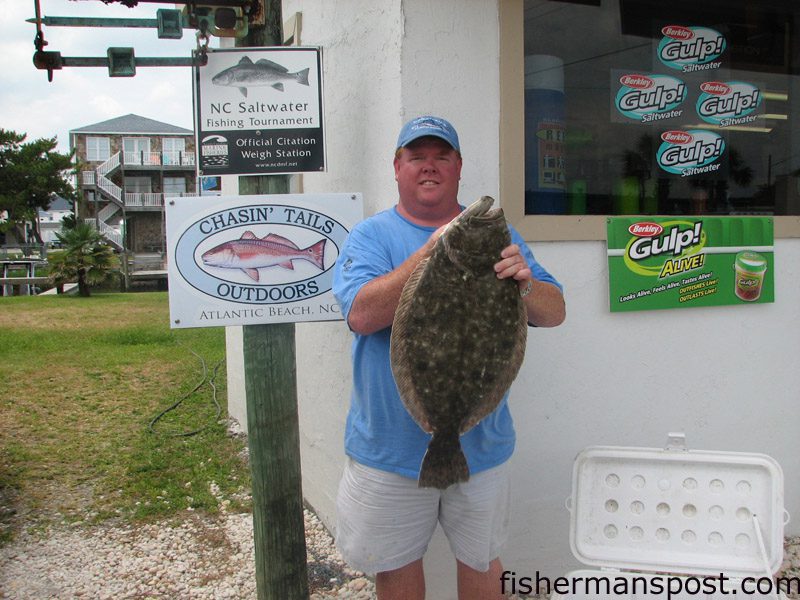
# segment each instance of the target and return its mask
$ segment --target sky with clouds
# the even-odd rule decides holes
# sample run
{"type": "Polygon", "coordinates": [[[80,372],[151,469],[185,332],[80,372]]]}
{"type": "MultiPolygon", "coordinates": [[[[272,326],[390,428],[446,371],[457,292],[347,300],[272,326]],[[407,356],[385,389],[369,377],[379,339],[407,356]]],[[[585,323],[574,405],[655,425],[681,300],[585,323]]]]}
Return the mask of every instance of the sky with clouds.
{"type": "MultiPolygon", "coordinates": [[[[35,0],[0,0],[0,24],[3,34],[0,38],[0,128],[28,134],[28,140],[57,136],[59,151],[69,152],[69,130],[132,113],[192,130],[192,92],[190,67],[138,67],[135,77],[109,77],[107,67],[67,67],[53,72],[53,82],[48,82],[46,71],[37,70],[32,64],[36,26],[25,21],[35,15],[35,0]]],[[[74,57],[105,56],[108,47],[129,46],[134,48],[136,56],[173,56],[188,57],[197,44],[194,30],[184,30],[182,40],[159,40],[155,29],[63,27],[44,26],[44,37],[48,44],[45,50],[60,51],[62,56],[74,57]]],[[[133,10],[119,5],[107,5],[97,0],[39,0],[43,16],[72,16],[154,18],[157,8],[174,8],[174,4],[141,3],[133,10]]],[[[211,46],[219,47],[218,40],[212,39],[211,46]]]]}

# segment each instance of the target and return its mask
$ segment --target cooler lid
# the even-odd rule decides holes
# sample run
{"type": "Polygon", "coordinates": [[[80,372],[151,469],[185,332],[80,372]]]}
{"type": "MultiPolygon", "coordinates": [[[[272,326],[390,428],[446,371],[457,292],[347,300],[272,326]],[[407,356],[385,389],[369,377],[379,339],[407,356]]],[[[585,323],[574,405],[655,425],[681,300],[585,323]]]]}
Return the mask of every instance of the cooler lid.
{"type": "Polygon", "coordinates": [[[783,505],[783,473],[778,463],[767,455],[732,452],[688,451],[682,434],[670,434],[667,449],[605,446],[588,447],[577,456],[573,468],[571,498],[567,501],[570,512],[570,543],[573,554],[585,564],[603,567],[695,574],[725,574],[732,577],[764,574],[768,565],[771,573],[776,572],[783,561],[783,535],[785,512],[783,505]],[[760,535],[755,531],[760,524],[760,535]]]}

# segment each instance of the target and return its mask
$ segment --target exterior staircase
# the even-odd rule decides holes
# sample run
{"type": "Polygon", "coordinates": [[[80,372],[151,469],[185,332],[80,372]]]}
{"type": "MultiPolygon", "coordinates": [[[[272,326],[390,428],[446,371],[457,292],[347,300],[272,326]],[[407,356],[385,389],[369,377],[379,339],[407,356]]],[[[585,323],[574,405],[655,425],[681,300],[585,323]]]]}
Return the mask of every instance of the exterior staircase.
{"type": "Polygon", "coordinates": [[[106,177],[115,171],[120,167],[120,152],[118,152],[96,168],[97,180],[96,185],[105,195],[121,206],[123,204],[122,193],[122,189],[106,177]]]}
{"type": "Polygon", "coordinates": [[[122,236],[121,232],[115,229],[103,221],[97,220],[93,218],[86,218],[85,222],[96,227],[101,234],[115,247],[119,250],[124,249],[122,236]]]}
{"type": "Polygon", "coordinates": [[[157,167],[161,166],[190,167],[194,165],[194,154],[181,152],[118,152],[95,168],[81,173],[83,187],[94,189],[104,204],[102,209],[97,212],[96,218],[86,218],[86,222],[94,225],[110,244],[119,250],[124,250],[123,236],[117,227],[112,226],[112,219],[116,225],[115,215],[122,209],[127,208],[142,210],[156,209],[162,207],[166,196],[175,195],[185,195],[185,192],[166,193],[134,192],[126,192],[111,180],[111,176],[121,168],[122,164],[137,166],[157,167]]]}
{"type": "Polygon", "coordinates": [[[122,189],[111,181],[108,176],[120,168],[120,159],[121,153],[117,152],[104,162],[91,171],[82,171],[82,181],[84,186],[94,186],[98,192],[108,204],[98,211],[96,218],[86,218],[85,222],[94,225],[103,236],[118,250],[123,250],[124,246],[121,232],[109,225],[109,219],[119,211],[125,205],[122,189]]]}
{"type": "Polygon", "coordinates": [[[98,220],[105,222],[109,222],[109,219],[122,208],[117,204],[112,202],[108,204],[98,212],[98,220]]]}

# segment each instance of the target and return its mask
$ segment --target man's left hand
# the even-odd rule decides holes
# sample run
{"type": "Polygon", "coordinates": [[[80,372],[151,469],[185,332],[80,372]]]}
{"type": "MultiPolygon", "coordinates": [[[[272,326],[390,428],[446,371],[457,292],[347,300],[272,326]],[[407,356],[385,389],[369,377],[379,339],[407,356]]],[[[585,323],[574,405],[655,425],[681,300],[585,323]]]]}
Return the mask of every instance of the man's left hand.
{"type": "Polygon", "coordinates": [[[523,299],[529,323],[536,326],[545,327],[552,327],[561,324],[565,318],[565,308],[563,296],[559,288],[555,285],[534,279],[531,270],[517,244],[512,244],[501,251],[501,260],[494,264],[495,273],[499,279],[513,278],[517,284],[523,299]]]}
{"type": "Polygon", "coordinates": [[[517,244],[512,244],[501,251],[501,260],[494,265],[495,272],[500,279],[508,278],[512,278],[517,282],[522,293],[527,287],[532,277],[532,273],[517,244]]]}

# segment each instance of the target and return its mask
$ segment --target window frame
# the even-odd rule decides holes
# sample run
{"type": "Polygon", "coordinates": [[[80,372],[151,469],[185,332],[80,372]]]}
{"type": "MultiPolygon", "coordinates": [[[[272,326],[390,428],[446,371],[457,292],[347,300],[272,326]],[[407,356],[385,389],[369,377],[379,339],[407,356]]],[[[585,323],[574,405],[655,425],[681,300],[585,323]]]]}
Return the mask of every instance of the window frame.
{"type": "Polygon", "coordinates": [[[86,160],[89,162],[106,162],[111,156],[111,141],[109,137],[105,136],[90,136],[86,135],[86,160]],[[106,148],[106,153],[105,157],[100,157],[99,148],[99,142],[104,140],[106,148]],[[95,155],[93,158],[90,152],[90,142],[96,141],[95,148],[95,155]]]}
{"type": "MultiPolygon", "coordinates": [[[[499,0],[499,39],[500,47],[499,74],[500,86],[499,177],[500,196],[506,217],[526,241],[606,241],[607,215],[525,215],[524,210],[524,182],[525,178],[524,127],[519,125],[524,119],[524,0],[499,0]]],[[[800,215],[794,216],[774,216],[774,238],[800,238],[800,215]]]]}
{"type": "Polygon", "coordinates": [[[162,147],[162,163],[165,165],[179,165],[183,164],[184,158],[183,158],[186,154],[186,139],[182,137],[174,136],[172,137],[163,137],[161,141],[162,147]],[[172,149],[167,150],[167,146],[174,146],[176,145],[181,146],[179,150],[172,149]]]}
{"type": "Polygon", "coordinates": [[[153,182],[152,178],[148,176],[130,175],[125,175],[123,179],[123,186],[126,193],[137,193],[146,194],[153,193],[153,182]]]}
{"type": "Polygon", "coordinates": [[[131,137],[127,136],[122,138],[122,149],[124,153],[141,153],[143,152],[149,154],[151,151],[151,137],[131,137]],[[134,150],[130,150],[126,149],[126,145],[132,142],[136,149],[134,150]],[[140,145],[143,145],[147,148],[140,148],[140,145]]]}
{"type": "Polygon", "coordinates": [[[178,196],[186,194],[188,190],[188,187],[186,177],[180,176],[164,176],[162,186],[162,190],[165,195],[178,195],[178,196]],[[177,181],[182,181],[182,186],[178,186],[184,188],[176,191],[170,189],[168,191],[168,187],[172,187],[177,181]]]}

